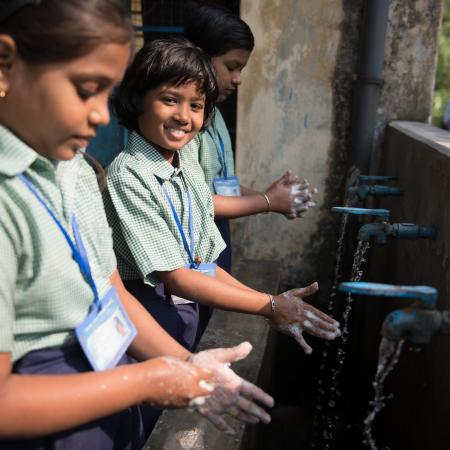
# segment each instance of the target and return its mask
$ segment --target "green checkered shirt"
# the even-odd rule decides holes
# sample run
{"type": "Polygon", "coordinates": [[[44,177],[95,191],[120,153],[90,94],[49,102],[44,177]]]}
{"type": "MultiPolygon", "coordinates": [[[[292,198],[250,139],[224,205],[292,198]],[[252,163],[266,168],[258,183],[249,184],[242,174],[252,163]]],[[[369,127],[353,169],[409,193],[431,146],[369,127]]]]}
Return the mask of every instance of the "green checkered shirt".
{"type": "Polygon", "coordinates": [[[148,142],[134,131],[130,136],[126,149],[116,157],[107,171],[108,189],[104,196],[107,217],[113,230],[113,239],[120,273],[123,279],[142,279],[153,287],[160,282],[154,272],[159,271],[170,271],[183,267],[190,261],[168,202],[160,183],[165,187],[173,203],[179,217],[188,242],[190,238],[189,231],[186,186],[191,195],[195,241],[195,256],[199,256],[203,262],[214,262],[226,246],[215,224],[211,194],[201,175],[191,171],[185,167],[175,168],[148,142]]]}
{"type": "Polygon", "coordinates": [[[230,136],[228,130],[221,113],[216,107],[214,118],[208,130],[198,135],[188,144],[183,149],[181,156],[182,163],[188,166],[193,170],[198,170],[200,166],[204,174],[204,177],[212,193],[214,194],[213,179],[224,176],[222,165],[221,150],[218,135],[220,135],[224,144],[224,149],[227,174],[229,177],[235,175],[234,164],[234,160],[230,136]]]}
{"type": "Polygon", "coordinates": [[[10,352],[15,362],[30,351],[63,344],[74,339],[74,330],[85,318],[93,298],[92,290],[84,279],[67,242],[45,209],[16,175],[22,172],[31,181],[71,234],[70,220],[73,212],[76,216],[92,270],[100,295],[104,295],[109,287],[108,278],[116,268],[116,262],[112,248],[111,233],[107,223],[95,175],[82,156],[78,155],[71,161],[54,164],[39,155],[4,127],[0,127],[0,352],[10,352]]]}

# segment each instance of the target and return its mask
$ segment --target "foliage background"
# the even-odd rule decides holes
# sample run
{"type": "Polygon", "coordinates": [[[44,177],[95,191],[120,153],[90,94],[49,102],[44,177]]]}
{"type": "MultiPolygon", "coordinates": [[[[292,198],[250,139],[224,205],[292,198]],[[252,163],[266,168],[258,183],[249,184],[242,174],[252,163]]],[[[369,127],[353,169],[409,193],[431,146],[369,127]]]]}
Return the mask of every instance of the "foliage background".
{"type": "Polygon", "coordinates": [[[432,119],[432,123],[440,127],[443,114],[448,101],[450,101],[450,0],[445,0],[442,26],[439,41],[438,58],[436,78],[435,89],[433,97],[432,119]]]}

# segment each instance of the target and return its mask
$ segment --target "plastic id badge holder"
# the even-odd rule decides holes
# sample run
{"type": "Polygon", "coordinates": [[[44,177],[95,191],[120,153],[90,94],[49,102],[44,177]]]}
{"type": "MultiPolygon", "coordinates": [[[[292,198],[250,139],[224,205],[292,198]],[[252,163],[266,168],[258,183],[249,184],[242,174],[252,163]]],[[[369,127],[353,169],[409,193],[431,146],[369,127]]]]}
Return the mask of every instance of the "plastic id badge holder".
{"type": "Polygon", "coordinates": [[[136,329],[124,309],[118,297],[117,290],[113,287],[108,292],[100,301],[100,310],[95,304],[86,318],[76,329],[76,334],[80,344],[86,356],[95,371],[101,371],[115,367],[118,362],[128,348],[137,333],[136,329]]]}
{"type": "MultiPolygon", "coordinates": [[[[216,274],[216,269],[217,265],[214,263],[202,263],[197,266],[198,267],[192,268],[189,264],[185,266],[187,268],[204,274],[213,278],[215,278],[216,274]]],[[[175,305],[180,304],[195,303],[191,300],[188,300],[178,296],[171,294],[172,301],[175,305]]]]}
{"type": "Polygon", "coordinates": [[[228,196],[241,196],[240,187],[238,177],[233,176],[226,178],[214,178],[213,181],[214,190],[217,195],[228,196]]]}

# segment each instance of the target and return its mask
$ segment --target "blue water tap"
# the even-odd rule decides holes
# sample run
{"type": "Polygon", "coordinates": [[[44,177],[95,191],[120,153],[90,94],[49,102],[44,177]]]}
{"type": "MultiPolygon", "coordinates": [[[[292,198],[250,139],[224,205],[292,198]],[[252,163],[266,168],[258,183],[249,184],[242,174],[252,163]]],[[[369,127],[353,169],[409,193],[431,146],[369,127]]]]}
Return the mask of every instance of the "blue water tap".
{"type": "Polygon", "coordinates": [[[367,282],[342,282],[338,288],[340,291],[362,295],[371,296],[382,296],[402,298],[413,299],[419,302],[422,307],[427,308],[434,308],[436,304],[438,296],[438,292],[435,288],[428,286],[419,286],[397,285],[367,282]]]}
{"type": "Polygon", "coordinates": [[[360,185],[348,187],[347,191],[349,194],[356,195],[361,201],[366,199],[369,196],[399,196],[403,194],[401,188],[382,185],[358,184],[360,185]]]}
{"type": "Polygon", "coordinates": [[[399,223],[391,224],[387,222],[377,222],[369,224],[363,225],[358,232],[358,240],[368,242],[372,239],[379,244],[385,244],[388,236],[390,236],[401,239],[433,238],[435,238],[437,234],[437,229],[430,227],[422,227],[416,224],[404,223],[399,223]]]}
{"type": "Polygon", "coordinates": [[[339,284],[339,290],[362,295],[381,296],[414,299],[417,303],[411,307],[392,311],[385,319],[382,326],[382,335],[391,340],[396,340],[407,339],[412,343],[418,345],[429,343],[432,337],[438,332],[450,334],[450,311],[439,311],[435,309],[438,295],[438,291],[434,288],[429,286],[402,286],[376,283],[360,282],[347,282],[339,284]]]}
{"type": "Polygon", "coordinates": [[[385,221],[388,221],[390,216],[390,211],[385,209],[371,209],[365,208],[343,207],[332,207],[332,211],[345,214],[362,215],[366,215],[375,216],[385,221]]]}

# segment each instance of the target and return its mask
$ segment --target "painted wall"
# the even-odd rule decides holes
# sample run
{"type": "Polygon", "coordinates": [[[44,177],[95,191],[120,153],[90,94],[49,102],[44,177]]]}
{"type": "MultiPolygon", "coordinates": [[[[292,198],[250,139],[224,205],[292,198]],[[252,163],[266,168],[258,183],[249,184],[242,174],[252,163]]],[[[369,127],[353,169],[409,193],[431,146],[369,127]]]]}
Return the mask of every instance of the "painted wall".
{"type": "MultiPolygon", "coordinates": [[[[256,39],[256,48],[244,73],[238,99],[237,152],[237,169],[243,185],[262,190],[289,168],[319,188],[318,209],[309,212],[305,219],[291,221],[274,214],[242,219],[234,222],[234,247],[236,255],[254,259],[263,258],[281,262],[284,286],[300,285],[319,279],[325,296],[332,279],[339,217],[333,216],[328,210],[342,202],[347,162],[353,78],[357,60],[362,1],[314,0],[241,0],[241,17],[250,24],[256,39]]],[[[390,21],[386,45],[387,52],[385,73],[386,81],[379,111],[376,149],[382,139],[384,127],[388,120],[406,115],[408,119],[426,120],[430,110],[437,34],[442,0],[395,0],[391,2],[390,21]]]]}

